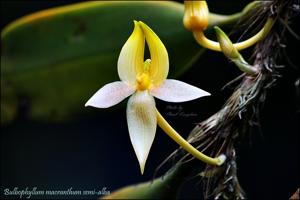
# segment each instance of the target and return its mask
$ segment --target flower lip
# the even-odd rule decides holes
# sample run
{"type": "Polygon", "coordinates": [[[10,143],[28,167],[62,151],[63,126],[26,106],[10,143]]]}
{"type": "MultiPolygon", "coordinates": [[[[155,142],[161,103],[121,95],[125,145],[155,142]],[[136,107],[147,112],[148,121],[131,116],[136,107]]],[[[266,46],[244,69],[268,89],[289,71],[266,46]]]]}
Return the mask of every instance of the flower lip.
{"type": "Polygon", "coordinates": [[[151,80],[149,74],[150,67],[151,63],[151,61],[152,60],[148,59],[144,62],[143,70],[144,70],[142,74],[137,75],[136,80],[136,89],[141,91],[144,90],[148,89],[150,88],[152,84],[151,85],[151,80]]]}
{"type": "Polygon", "coordinates": [[[139,91],[145,90],[150,88],[151,82],[150,78],[148,74],[149,73],[144,73],[138,76],[137,77],[137,90],[141,90],[139,91]]]}

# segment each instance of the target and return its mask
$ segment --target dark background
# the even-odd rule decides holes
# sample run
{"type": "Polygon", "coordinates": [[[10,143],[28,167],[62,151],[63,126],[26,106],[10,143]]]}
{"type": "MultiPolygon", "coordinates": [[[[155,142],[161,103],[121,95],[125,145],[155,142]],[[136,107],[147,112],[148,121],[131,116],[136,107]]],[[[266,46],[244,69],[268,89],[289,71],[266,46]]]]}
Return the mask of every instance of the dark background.
{"type": "MultiPolygon", "coordinates": [[[[173,142],[159,128],[147,162],[144,176],[140,175],[139,166],[128,136],[125,109],[119,110],[96,110],[93,115],[64,123],[45,123],[31,121],[21,116],[12,124],[1,129],[1,198],[3,198],[3,189],[18,187],[22,189],[36,187],[40,190],[66,190],[71,187],[75,190],[100,190],[104,187],[111,191],[126,185],[151,179],[155,168],[178,146],[173,142]]],[[[261,130],[254,128],[250,137],[245,138],[238,146],[238,173],[241,184],[246,192],[249,199],[288,199],[296,190],[299,185],[299,90],[294,84],[299,77],[299,67],[293,67],[285,61],[281,62],[287,66],[279,71],[283,75],[268,92],[264,108],[261,113],[261,130]]],[[[210,92],[212,96],[187,103],[171,104],[156,100],[158,108],[179,133],[186,137],[196,123],[210,116],[220,108],[231,93],[232,89],[221,90],[222,86],[240,74],[236,68],[226,60],[222,54],[207,51],[200,61],[179,79],[193,85],[197,85],[210,92]],[[178,117],[167,116],[167,113],[173,111],[170,106],[181,106],[186,114],[193,113],[190,117],[176,116],[178,117]]],[[[1,29],[10,22],[24,15],[43,9],[78,1],[1,1],[1,29]]],[[[250,1],[225,1],[215,0],[208,2],[211,11],[226,14],[237,12],[250,1]]],[[[192,179],[183,186],[182,198],[199,198],[202,193],[199,185],[195,184],[198,180],[192,179]]],[[[290,60],[297,66],[299,62],[297,58],[299,54],[299,42],[287,32],[287,49],[290,60]]],[[[163,168],[159,174],[164,173],[163,168]]],[[[292,27],[296,27],[295,22],[292,27]]]]}

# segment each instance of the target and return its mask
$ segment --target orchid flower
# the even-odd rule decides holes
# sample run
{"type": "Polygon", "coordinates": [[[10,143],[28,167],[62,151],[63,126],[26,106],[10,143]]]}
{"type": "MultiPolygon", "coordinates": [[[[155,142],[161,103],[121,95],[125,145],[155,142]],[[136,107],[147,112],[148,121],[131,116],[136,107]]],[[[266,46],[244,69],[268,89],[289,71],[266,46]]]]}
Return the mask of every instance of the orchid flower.
{"type": "Polygon", "coordinates": [[[91,106],[99,108],[107,108],[117,104],[126,98],[130,96],[127,105],[127,120],[130,139],[139,163],[142,175],[150,149],[155,137],[156,130],[158,117],[154,97],[169,102],[183,102],[193,100],[201,97],[210,95],[208,92],[183,82],[171,79],[166,79],[169,71],[169,62],[167,50],[159,38],[147,25],[140,21],[134,21],[134,30],[122,48],[118,61],[118,74],[121,81],[113,82],[105,85],[94,94],[87,102],[84,106],[91,106]],[[151,59],[144,60],[145,40],[148,45],[151,59]]]}

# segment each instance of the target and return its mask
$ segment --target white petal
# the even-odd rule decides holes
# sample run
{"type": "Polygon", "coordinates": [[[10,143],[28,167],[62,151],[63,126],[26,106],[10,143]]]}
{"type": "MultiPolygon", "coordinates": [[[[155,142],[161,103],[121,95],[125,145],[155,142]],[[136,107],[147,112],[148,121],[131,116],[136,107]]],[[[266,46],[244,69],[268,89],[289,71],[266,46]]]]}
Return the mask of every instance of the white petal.
{"type": "Polygon", "coordinates": [[[133,93],[135,90],[134,88],[129,86],[125,83],[120,81],[115,81],[117,82],[110,83],[105,85],[100,89],[89,99],[85,105],[86,106],[91,106],[99,108],[107,108],[117,104],[133,93]]]}
{"type": "Polygon", "coordinates": [[[132,95],[128,101],[127,110],[127,120],[130,138],[136,155],[138,159],[140,165],[141,173],[143,174],[144,169],[147,158],[156,133],[157,121],[155,107],[155,103],[154,99],[145,89],[144,91],[139,91],[132,95]]]}
{"type": "Polygon", "coordinates": [[[183,102],[193,100],[204,96],[208,96],[211,94],[207,92],[194,86],[188,84],[181,81],[169,79],[166,79],[159,87],[151,89],[151,94],[156,97],[162,100],[169,102],[183,102]]]}
{"type": "Polygon", "coordinates": [[[138,22],[134,21],[134,29],[132,33],[122,48],[118,60],[118,73],[121,80],[130,84],[135,84],[136,78],[137,75],[143,72],[144,60],[145,37],[141,28],[138,22]]]}

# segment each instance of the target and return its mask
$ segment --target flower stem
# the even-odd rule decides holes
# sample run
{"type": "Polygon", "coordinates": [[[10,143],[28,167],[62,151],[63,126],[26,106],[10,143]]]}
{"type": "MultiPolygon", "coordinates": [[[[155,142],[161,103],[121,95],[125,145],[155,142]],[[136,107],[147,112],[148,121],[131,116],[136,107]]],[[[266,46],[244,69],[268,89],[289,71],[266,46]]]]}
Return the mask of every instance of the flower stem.
{"type": "MultiPolygon", "coordinates": [[[[264,26],[257,34],[246,40],[245,41],[233,44],[236,49],[238,50],[242,50],[247,48],[253,45],[257,42],[264,38],[270,30],[274,23],[274,21],[270,16],[266,22],[264,26]]],[[[199,44],[206,48],[216,51],[221,51],[221,49],[219,43],[211,40],[207,38],[206,37],[203,31],[194,31],[193,33],[196,40],[199,44]]]]}
{"type": "Polygon", "coordinates": [[[248,14],[262,4],[262,2],[260,1],[254,1],[252,2],[251,2],[240,12],[229,15],[224,15],[210,12],[209,15],[209,26],[213,27],[214,26],[226,26],[231,25],[235,23],[241,19],[241,18],[245,18],[247,15],[248,14]]]}
{"type": "Polygon", "coordinates": [[[206,155],[199,151],[189,143],[174,130],[170,125],[159,112],[156,108],[157,118],[157,122],[159,126],[163,129],[166,134],[170,137],[178,144],[184,149],[196,158],[208,164],[213,165],[217,165],[219,166],[223,164],[226,159],[226,156],[222,154],[219,156],[215,158],[212,158],[206,155]]]}

